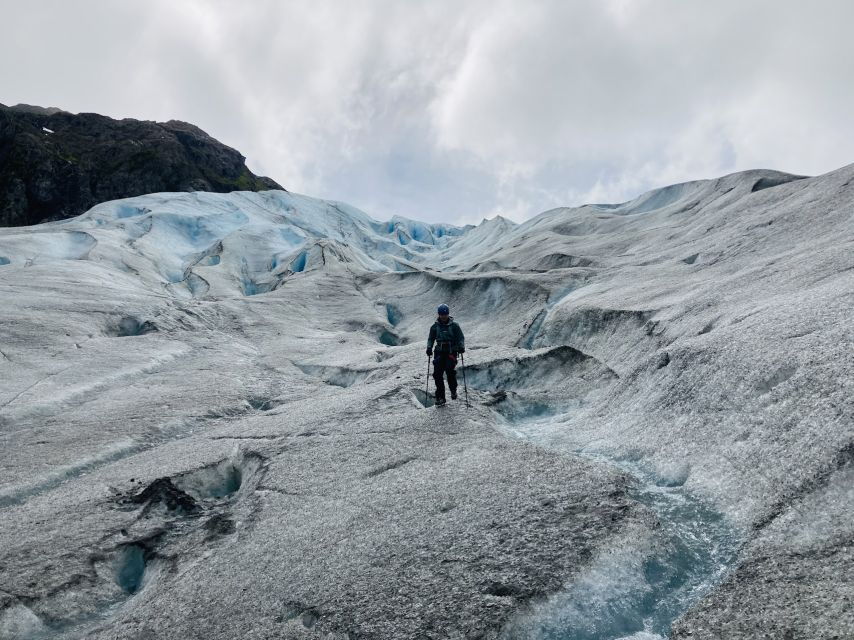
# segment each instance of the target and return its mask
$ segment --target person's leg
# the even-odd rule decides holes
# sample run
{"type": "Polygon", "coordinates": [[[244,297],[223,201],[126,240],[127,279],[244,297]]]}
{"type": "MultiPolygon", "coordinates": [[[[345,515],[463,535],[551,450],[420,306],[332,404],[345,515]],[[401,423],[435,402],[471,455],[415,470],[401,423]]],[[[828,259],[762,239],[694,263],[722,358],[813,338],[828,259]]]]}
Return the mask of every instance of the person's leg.
{"type": "Polygon", "coordinates": [[[456,364],[456,360],[453,356],[448,356],[446,370],[448,381],[448,386],[450,390],[452,399],[456,399],[457,395],[457,381],[455,368],[456,364]]]}
{"type": "Polygon", "coordinates": [[[433,364],[434,368],[433,375],[436,387],[435,398],[445,400],[444,371],[446,358],[443,354],[437,353],[434,355],[433,364]]]}

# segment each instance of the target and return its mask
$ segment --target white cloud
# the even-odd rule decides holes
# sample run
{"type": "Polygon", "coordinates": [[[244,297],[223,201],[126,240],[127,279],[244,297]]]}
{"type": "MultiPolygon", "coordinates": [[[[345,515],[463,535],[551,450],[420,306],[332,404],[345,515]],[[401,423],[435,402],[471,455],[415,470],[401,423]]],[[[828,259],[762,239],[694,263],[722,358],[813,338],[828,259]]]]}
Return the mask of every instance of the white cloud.
{"type": "Polygon", "coordinates": [[[0,34],[0,101],[34,103],[116,116],[191,121],[245,154],[251,167],[294,190],[353,202],[381,218],[397,213],[432,220],[473,220],[498,213],[520,220],[552,206],[625,199],[651,187],[759,166],[815,174],[852,162],[854,85],[847,81],[854,48],[846,30],[854,21],[854,4],[846,2],[685,2],[678,0],[590,0],[575,2],[401,2],[306,2],[193,0],[129,3],[83,0],[79,2],[7,2],[0,34]]]}

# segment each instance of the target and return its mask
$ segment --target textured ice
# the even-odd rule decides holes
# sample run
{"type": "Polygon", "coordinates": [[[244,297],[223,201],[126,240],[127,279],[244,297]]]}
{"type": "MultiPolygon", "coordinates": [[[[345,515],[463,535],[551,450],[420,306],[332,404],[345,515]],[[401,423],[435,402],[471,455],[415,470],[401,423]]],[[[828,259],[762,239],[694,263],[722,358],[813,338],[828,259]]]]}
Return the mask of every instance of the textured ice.
{"type": "Polygon", "coordinates": [[[155,194],[103,204],[70,221],[0,231],[0,415],[4,456],[0,470],[0,623],[2,633],[71,637],[497,638],[563,621],[577,637],[657,639],[673,620],[671,638],[845,637],[854,631],[851,536],[854,371],[851,356],[854,295],[854,166],[812,178],[756,170],[657,190],[627,203],[554,209],[519,225],[498,218],[468,227],[372,218],[348,205],[280,192],[155,194]],[[465,329],[470,410],[460,402],[438,409],[426,393],[426,330],[443,301],[465,329]],[[734,562],[724,561],[734,541],[743,543],[734,562]]]}
{"type": "Polygon", "coordinates": [[[44,225],[23,230],[8,230],[0,236],[0,252],[4,263],[31,264],[57,260],[90,259],[118,270],[134,272],[145,285],[184,285],[171,293],[198,296],[240,293],[251,296],[276,289],[292,273],[315,269],[330,269],[334,263],[353,263],[365,271],[409,270],[409,263],[423,261],[422,253],[443,247],[465,231],[449,225],[421,223],[397,217],[391,223],[381,223],[350,206],[279,191],[259,193],[214,194],[210,193],[156,194],[101,204],[75,219],[55,225],[44,225]]]}

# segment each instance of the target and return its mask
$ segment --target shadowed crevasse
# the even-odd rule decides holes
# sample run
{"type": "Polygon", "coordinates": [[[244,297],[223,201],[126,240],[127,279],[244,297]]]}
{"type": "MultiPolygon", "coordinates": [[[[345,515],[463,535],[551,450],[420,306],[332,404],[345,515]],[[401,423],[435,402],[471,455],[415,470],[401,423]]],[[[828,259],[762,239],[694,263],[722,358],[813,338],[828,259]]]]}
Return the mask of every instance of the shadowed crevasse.
{"type": "Polygon", "coordinates": [[[142,584],[144,576],[146,563],[145,556],[145,550],[140,544],[130,544],[125,546],[120,553],[116,569],[116,582],[127,594],[131,595],[137,592],[142,584]]]}

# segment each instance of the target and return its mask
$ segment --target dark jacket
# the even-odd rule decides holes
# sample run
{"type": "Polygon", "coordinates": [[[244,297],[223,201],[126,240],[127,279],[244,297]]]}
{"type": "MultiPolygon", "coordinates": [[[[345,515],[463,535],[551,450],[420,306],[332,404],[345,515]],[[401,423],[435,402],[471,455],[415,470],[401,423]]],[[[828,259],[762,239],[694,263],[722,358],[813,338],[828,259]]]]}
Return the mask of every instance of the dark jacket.
{"type": "Polygon", "coordinates": [[[465,348],[463,331],[455,321],[450,316],[447,323],[443,323],[437,319],[431,327],[428,336],[427,347],[432,349],[435,343],[437,352],[458,352],[465,348]]]}

